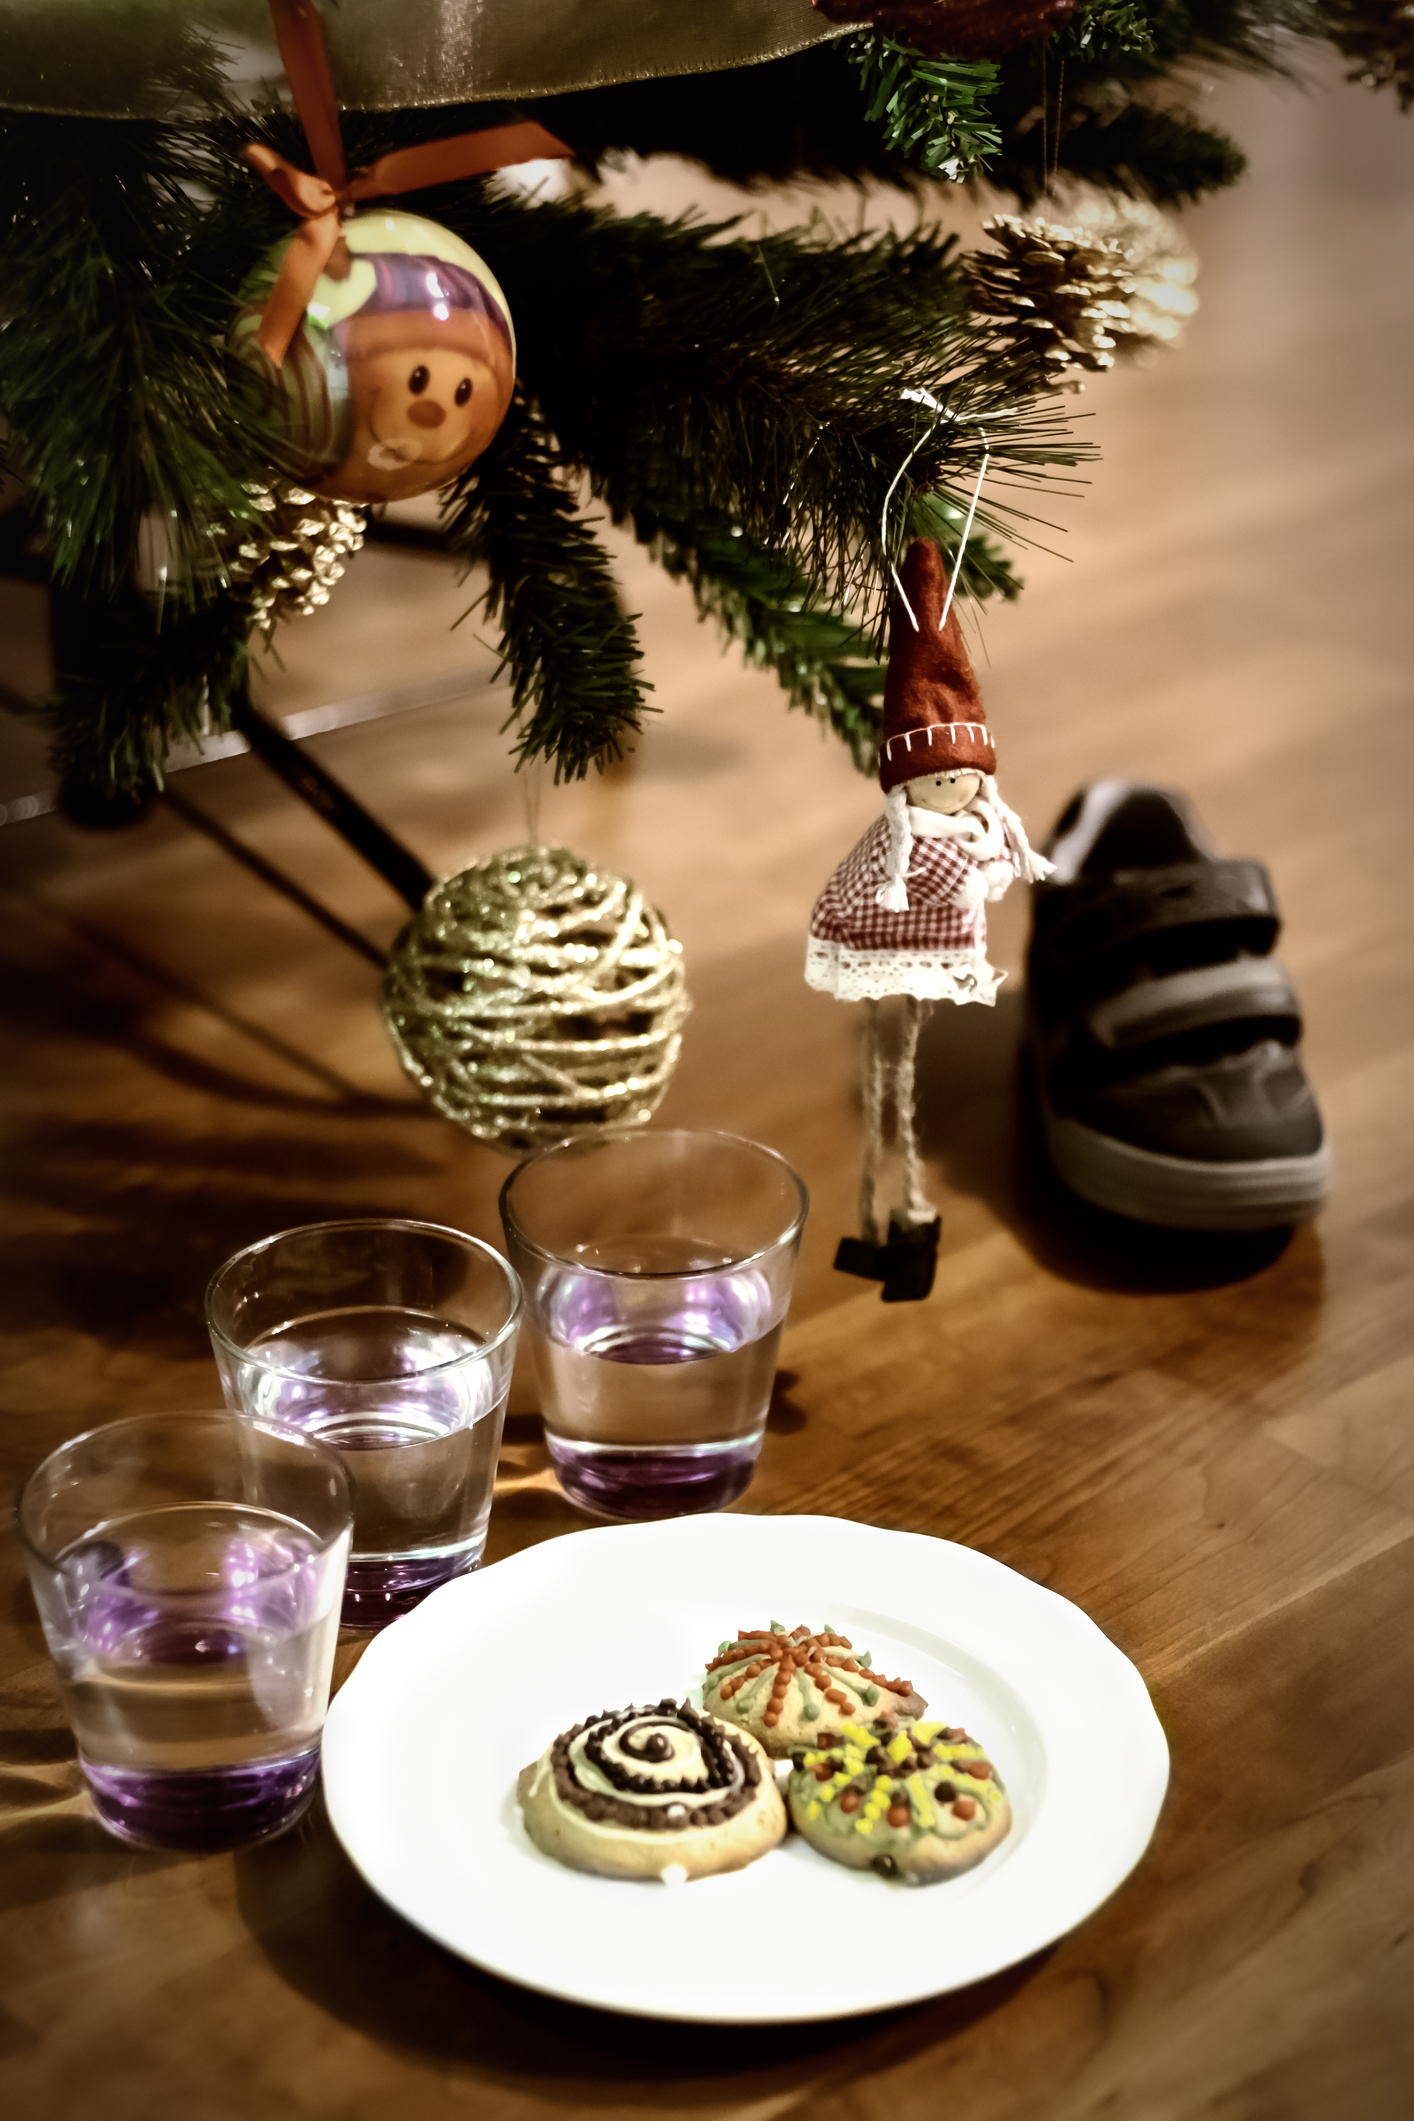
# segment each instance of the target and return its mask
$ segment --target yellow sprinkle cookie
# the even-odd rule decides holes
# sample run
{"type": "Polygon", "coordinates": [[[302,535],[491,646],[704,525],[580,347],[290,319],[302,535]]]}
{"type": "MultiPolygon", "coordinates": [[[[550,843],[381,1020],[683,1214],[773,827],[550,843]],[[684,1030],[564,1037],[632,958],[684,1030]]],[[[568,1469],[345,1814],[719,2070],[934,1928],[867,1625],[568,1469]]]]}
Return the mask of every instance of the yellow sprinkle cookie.
{"type": "Polygon", "coordinates": [[[992,1761],[963,1730],[938,1723],[899,1723],[890,1716],[867,1725],[845,1724],[838,1741],[793,1753],[786,1802],[793,1822],[810,1844],[831,1859],[917,1884],[955,1875],[978,1864],[1010,1832],[1011,1807],[992,1761]]]}

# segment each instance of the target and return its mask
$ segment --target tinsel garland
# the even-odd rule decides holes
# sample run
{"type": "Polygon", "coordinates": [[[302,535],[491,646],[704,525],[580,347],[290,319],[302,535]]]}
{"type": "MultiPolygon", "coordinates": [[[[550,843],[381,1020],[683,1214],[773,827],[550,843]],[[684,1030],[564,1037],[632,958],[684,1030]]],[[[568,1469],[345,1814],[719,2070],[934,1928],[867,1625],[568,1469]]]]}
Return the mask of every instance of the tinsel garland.
{"type": "Polygon", "coordinates": [[[1100,372],[1147,347],[1175,342],[1196,307],[1196,258],[1172,221],[1146,202],[1107,198],[1084,201],[1068,225],[1036,217],[995,216],[984,227],[999,249],[968,254],[964,261],[973,307],[979,315],[999,325],[1012,343],[1037,355],[1054,383],[1073,370],[1100,372]]]}
{"type": "Polygon", "coordinates": [[[216,533],[215,563],[230,586],[246,591],[253,626],[268,637],[281,619],[308,615],[328,601],[331,589],[344,573],[346,560],[365,542],[366,510],[348,502],[320,497],[286,481],[247,487],[250,500],[260,512],[260,522],[232,524],[224,535],[216,533]]]}
{"type": "Polygon", "coordinates": [[[494,856],[436,887],[391,951],[381,1002],[385,1025],[404,1069],[435,1108],[480,1139],[517,1151],[616,1124],[642,1124],[658,1109],[676,1063],[689,1004],[680,949],[661,917],[630,882],[596,868],[564,849],[527,846],[494,856]]]}

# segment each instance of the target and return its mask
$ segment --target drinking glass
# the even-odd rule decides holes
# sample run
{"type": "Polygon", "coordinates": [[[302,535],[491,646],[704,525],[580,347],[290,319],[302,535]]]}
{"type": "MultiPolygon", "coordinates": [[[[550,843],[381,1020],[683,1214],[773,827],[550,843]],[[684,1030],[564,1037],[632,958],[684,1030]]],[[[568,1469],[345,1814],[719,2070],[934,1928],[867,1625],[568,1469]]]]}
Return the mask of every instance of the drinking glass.
{"type": "Polygon", "coordinates": [[[722,1508],[747,1488],[760,1448],[808,1198],[799,1176],[772,1150],[724,1133],[646,1129],[563,1142],[526,1158],[500,1194],[507,1248],[525,1289],[548,1448],[561,1486],[573,1502],[605,1518],[648,1519],[722,1508]]]}
{"type": "Polygon", "coordinates": [[[504,1259],[489,1246],[451,1229],[416,1221],[361,1219],[306,1226],[269,1237],[228,1259],[207,1288],[206,1316],[226,1400],[234,1410],[315,1436],[340,1452],[353,1481],[354,1531],[343,1604],[344,1623],[376,1629],[409,1609],[440,1584],[479,1565],[484,1548],[521,1306],[519,1283],[504,1259]]]}
{"type": "Polygon", "coordinates": [[[222,1412],[143,1415],[114,1422],[63,1445],[33,1472],[18,1498],[18,1524],[37,1605],[97,1815],[113,1834],[138,1844],[190,1850],[229,1847],[279,1833],[303,1812],[312,1794],[328,1697],[352,1515],[349,1481],[335,1453],[311,1440],[222,1412]]]}

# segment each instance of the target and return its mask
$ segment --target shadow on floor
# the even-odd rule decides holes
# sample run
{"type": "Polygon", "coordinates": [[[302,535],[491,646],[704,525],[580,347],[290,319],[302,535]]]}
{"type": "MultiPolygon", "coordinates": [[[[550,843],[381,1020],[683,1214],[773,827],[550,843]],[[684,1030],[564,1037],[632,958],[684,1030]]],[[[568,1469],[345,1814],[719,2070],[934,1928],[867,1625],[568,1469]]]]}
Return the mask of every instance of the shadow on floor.
{"type": "Polygon", "coordinates": [[[15,949],[0,965],[0,977],[7,999],[7,1029],[34,1037],[66,1037],[110,1045],[180,1086],[247,1105],[322,1114],[337,1110],[431,1117],[431,1108],[411,1094],[396,1098],[365,1092],[311,1053],[245,1017],[121,937],[35,902],[36,936],[24,938],[31,947],[42,932],[50,953],[41,967],[15,949]],[[157,999],[191,1006],[309,1086],[303,1090],[284,1089],[187,1051],[152,1031],[153,1003],[157,999]]]}
{"type": "Polygon", "coordinates": [[[251,1035],[303,1071],[308,1090],[281,1088],[186,1052],[153,1032],[152,992],[164,977],[125,948],[119,959],[102,958],[71,942],[51,963],[0,962],[7,1032],[45,1051],[48,1066],[75,1087],[64,1113],[42,1109],[10,1135],[5,1162],[6,1215],[0,1233],[0,1317],[23,1333],[70,1328],[122,1348],[182,1359],[207,1352],[200,1302],[208,1275],[232,1252],[276,1229],[341,1216],[418,1212],[410,1203],[423,1179],[443,1174],[458,1153],[421,1101],[364,1096],[317,1060],[261,1033],[251,1035]],[[149,1093],[136,1103],[142,1118],[120,1117],[107,1087],[115,1069],[133,1060],[152,1077],[198,1097],[172,1097],[173,1119],[149,1093]]]}
{"type": "Polygon", "coordinates": [[[238,1901],[243,1918],[276,1969],[294,1989],[366,2037],[444,2065],[460,2065],[482,2080],[531,2089],[572,2082],[578,2102],[587,2107],[617,2103],[626,2086],[653,2085],[680,2110],[721,2102],[733,2089],[759,2097],[804,2089],[827,2074],[832,2093],[857,2073],[938,2046],[1002,2006],[1043,1965],[1046,1954],[966,1991],[904,2011],[815,2025],[734,2027],[725,2039],[681,2023],[628,2018],[543,1997],[484,1973],[424,1938],[380,1900],[353,1870],[318,1803],[297,1830],[237,1858],[238,1901]]]}
{"type": "MultiPolygon", "coordinates": [[[[985,1201],[1039,1263],[1063,1279],[1098,1289],[1142,1293],[1175,1292],[1225,1286],[1258,1275],[1283,1256],[1293,1237],[1290,1229],[1250,1233],[1199,1233],[1159,1230],[1091,1207],[1066,1190],[1052,1175],[1045,1155],[1034,1093],[1023,1057],[1024,998],[1004,987],[994,1007],[935,1005],[924,1025],[918,1060],[917,1113],[921,1146],[956,1191],[985,1201]]],[[[1303,1248],[1319,1265],[1319,1250],[1309,1238],[1303,1248]]]]}
{"type": "Polygon", "coordinates": [[[20,1334],[66,1328],[120,1347],[180,1360],[209,1353],[201,1309],[209,1275],[233,1252],[275,1230],[329,1218],[402,1212],[412,1158],[404,1145],[360,1135],[355,1168],[345,1127],[220,1130],[176,1141],[164,1126],[80,1121],[52,1129],[39,1126],[11,1146],[5,1180],[12,1226],[0,1239],[0,1324],[20,1334]],[[356,1195],[348,1184],[353,1167],[360,1185],[356,1195]]]}

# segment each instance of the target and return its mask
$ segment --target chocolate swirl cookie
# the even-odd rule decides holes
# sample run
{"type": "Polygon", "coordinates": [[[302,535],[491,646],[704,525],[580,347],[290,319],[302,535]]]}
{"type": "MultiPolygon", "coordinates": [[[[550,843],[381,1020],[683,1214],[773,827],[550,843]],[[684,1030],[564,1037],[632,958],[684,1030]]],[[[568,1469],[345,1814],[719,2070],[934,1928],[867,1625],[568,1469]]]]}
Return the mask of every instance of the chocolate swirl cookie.
{"type": "Polygon", "coordinates": [[[570,1866],[618,1878],[658,1877],[670,1882],[742,1867],[779,1843],[786,1831],[786,1814],[771,1768],[754,1739],[669,1698],[651,1707],[604,1711],[556,1738],[544,1755],[520,1774],[517,1792],[528,1833],[540,1849],[570,1866]]]}
{"type": "Polygon", "coordinates": [[[749,1731],[774,1757],[786,1757],[802,1744],[824,1745],[833,1742],[845,1722],[870,1717],[918,1717],[928,1705],[906,1679],[891,1679],[873,1671],[870,1653],[856,1652],[848,1639],[828,1627],[815,1634],[802,1625],[789,1632],[774,1621],[768,1628],[743,1630],[734,1641],[724,1642],[707,1669],[703,1708],[749,1731]]]}
{"type": "Polygon", "coordinates": [[[795,1753],[787,1793],[791,1818],[806,1839],[824,1855],[855,1868],[869,1868],[914,1883],[927,1883],[965,1871],[981,1861],[1009,1832],[1013,1816],[999,1777],[979,1745],[960,1728],[915,1722],[901,1729],[877,1720],[869,1726],[846,1724],[836,1744],[795,1753]]]}

